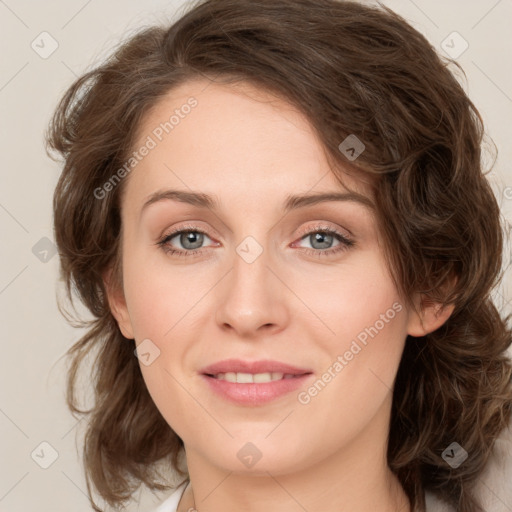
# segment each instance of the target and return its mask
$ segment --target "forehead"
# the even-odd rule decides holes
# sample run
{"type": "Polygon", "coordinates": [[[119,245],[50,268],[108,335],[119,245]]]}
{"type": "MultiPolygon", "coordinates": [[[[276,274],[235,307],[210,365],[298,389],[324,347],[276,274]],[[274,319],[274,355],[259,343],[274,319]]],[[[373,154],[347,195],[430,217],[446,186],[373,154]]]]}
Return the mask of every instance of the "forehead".
{"type": "MultiPolygon", "coordinates": [[[[220,189],[243,198],[239,200],[251,201],[251,192],[257,202],[264,195],[267,200],[294,192],[303,193],[311,189],[345,190],[329,167],[321,141],[307,119],[295,106],[265,90],[247,82],[232,84],[214,83],[205,79],[193,79],[172,89],[142,117],[133,150],[149,144],[151,148],[129,175],[127,193],[131,196],[146,196],[158,189],[178,185],[182,188],[197,190],[216,195],[220,189]]],[[[369,196],[366,186],[350,171],[343,173],[343,181],[352,189],[369,196]]]]}

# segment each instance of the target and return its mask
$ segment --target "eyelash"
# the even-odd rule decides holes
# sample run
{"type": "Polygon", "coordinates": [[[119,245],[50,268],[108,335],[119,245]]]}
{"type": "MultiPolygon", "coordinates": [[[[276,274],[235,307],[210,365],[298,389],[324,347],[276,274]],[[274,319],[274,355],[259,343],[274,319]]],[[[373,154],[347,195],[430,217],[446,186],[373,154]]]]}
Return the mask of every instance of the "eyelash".
{"type": "MultiPolygon", "coordinates": [[[[340,244],[334,248],[322,250],[318,249],[302,248],[305,253],[317,257],[323,257],[342,252],[354,246],[355,242],[332,228],[324,226],[315,226],[314,228],[302,234],[299,240],[316,233],[332,235],[339,240],[340,244]]],[[[189,226],[184,226],[163,236],[157,243],[167,254],[181,257],[198,256],[203,252],[205,248],[190,250],[186,250],[174,249],[167,245],[169,241],[177,235],[185,233],[199,233],[210,237],[206,232],[191,225],[189,226]]]]}

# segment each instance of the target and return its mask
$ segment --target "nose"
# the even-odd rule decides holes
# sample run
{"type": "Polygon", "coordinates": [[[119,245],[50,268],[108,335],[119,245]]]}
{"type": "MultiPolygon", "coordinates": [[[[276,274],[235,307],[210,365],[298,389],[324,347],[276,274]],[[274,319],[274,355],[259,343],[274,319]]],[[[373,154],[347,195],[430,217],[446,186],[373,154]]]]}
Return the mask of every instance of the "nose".
{"type": "Polygon", "coordinates": [[[277,333],[285,329],[290,317],[290,311],[288,302],[293,295],[286,285],[286,276],[281,275],[278,269],[271,262],[267,252],[263,251],[254,261],[248,260],[236,253],[233,259],[233,267],[217,288],[216,323],[223,331],[232,331],[239,337],[248,338],[277,333]]]}

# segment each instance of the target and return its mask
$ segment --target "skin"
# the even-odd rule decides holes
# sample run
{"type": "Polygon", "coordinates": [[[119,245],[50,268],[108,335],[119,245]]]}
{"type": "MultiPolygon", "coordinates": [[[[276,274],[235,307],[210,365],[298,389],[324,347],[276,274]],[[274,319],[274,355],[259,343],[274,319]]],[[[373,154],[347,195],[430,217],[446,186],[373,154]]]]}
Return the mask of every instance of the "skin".
{"type": "MultiPolygon", "coordinates": [[[[222,85],[195,79],[172,90],[142,119],[136,148],[176,109],[193,96],[199,104],[139,162],[123,184],[122,211],[123,290],[113,286],[108,273],[105,277],[111,309],[124,335],[139,344],[148,338],[161,354],[148,366],[141,363],[141,371],[154,402],[172,429],[183,439],[191,481],[179,506],[180,512],[195,506],[200,512],[262,511],[409,511],[409,503],[399,483],[386,464],[386,448],[393,384],[407,335],[421,336],[438,328],[452,313],[451,307],[439,311],[436,304],[425,306],[420,316],[405,307],[388,273],[373,209],[352,201],[325,202],[282,213],[282,205],[289,194],[345,191],[326,162],[321,144],[304,116],[286,102],[248,84],[222,85]],[[345,353],[361,331],[375,323],[396,302],[403,307],[307,405],[299,402],[295,391],[263,406],[236,405],[213,393],[198,374],[202,367],[230,357],[248,360],[274,359],[314,371],[305,390],[345,353]],[[200,255],[181,257],[167,253],[156,242],[173,228],[189,229],[191,225],[206,233],[200,255]],[[220,209],[215,211],[168,199],[155,202],[140,212],[150,195],[168,188],[207,193],[219,199],[220,209]],[[319,223],[350,238],[356,243],[336,253],[317,255],[323,251],[341,247],[335,237],[327,249],[317,248],[313,236],[319,223]],[[264,251],[250,264],[235,251],[247,236],[252,236],[264,251]],[[261,451],[261,458],[251,469],[242,464],[236,453],[249,441],[261,451]]],[[[372,199],[363,182],[344,171],[345,184],[372,199]]],[[[177,235],[166,246],[190,252],[177,235]]]]}

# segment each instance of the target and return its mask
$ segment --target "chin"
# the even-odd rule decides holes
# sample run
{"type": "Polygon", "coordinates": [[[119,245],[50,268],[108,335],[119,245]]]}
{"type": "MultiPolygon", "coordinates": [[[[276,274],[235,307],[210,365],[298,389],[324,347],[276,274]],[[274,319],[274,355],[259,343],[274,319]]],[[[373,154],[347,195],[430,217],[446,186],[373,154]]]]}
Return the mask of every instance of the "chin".
{"type": "Polygon", "coordinates": [[[225,444],[220,452],[209,453],[208,457],[212,463],[227,471],[254,476],[268,476],[268,473],[274,475],[294,473],[298,470],[298,465],[306,464],[307,453],[299,449],[302,445],[291,444],[287,445],[277,439],[273,441],[264,438],[268,431],[256,440],[256,436],[236,437],[225,444]]]}

